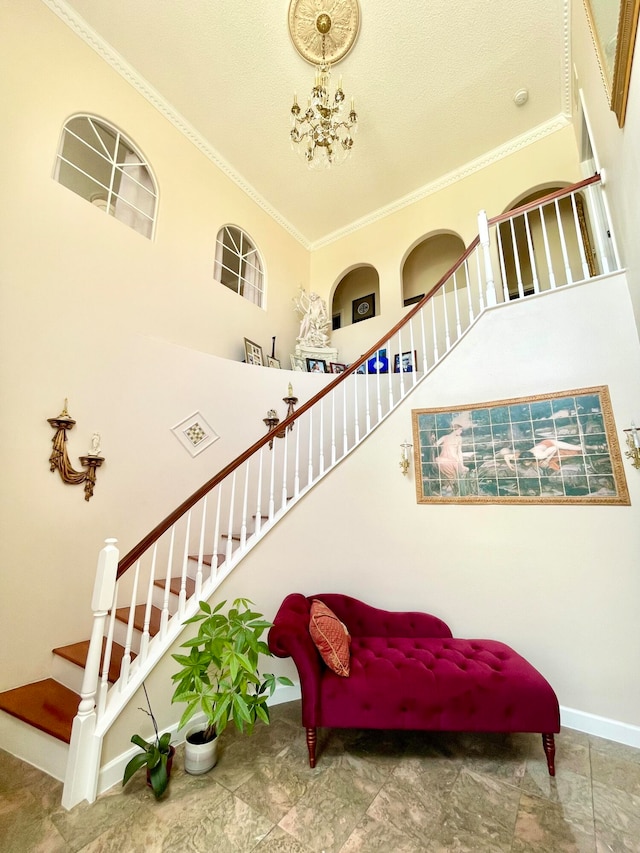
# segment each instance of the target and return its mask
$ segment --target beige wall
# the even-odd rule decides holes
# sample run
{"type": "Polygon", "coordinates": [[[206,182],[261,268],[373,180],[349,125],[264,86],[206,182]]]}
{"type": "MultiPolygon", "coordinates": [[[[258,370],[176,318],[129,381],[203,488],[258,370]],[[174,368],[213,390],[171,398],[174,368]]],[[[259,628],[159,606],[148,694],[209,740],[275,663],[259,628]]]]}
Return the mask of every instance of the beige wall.
{"type": "MultiPolygon", "coordinates": [[[[37,0],[3,6],[0,53],[6,155],[0,162],[1,399],[2,501],[0,621],[4,645],[0,689],[47,675],[51,647],[85,637],[96,555],[105,536],[117,536],[124,551],[189,493],[262,433],[264,410],[280,407],[289,378],[303,400],[329,378],[284,374],[240,364],[244,334],[267,348],[277,334],[279,355],[286,360],[298,330],[290,299],[304,282],[327,299],[345,271],[363,262],[379,270],[383,315],[334,334],[341,361],[353,361],[402,315],[401,269],[406,253],[425,235],[440,229],[455,231],[468,243],[477,234],[476,213],[483,206],[491,216],[532,186],[579,179],[573,128],[557,132],[431,196],[309,254],[37,0]],[[50,178],[61,127],[67,116],[83,109],[103,116],[127,133],[152,163],[161,190],[156,241],[151,242],[95,209],[50,178]],[[267,273],[266,313],[212,282],[215,234],[226,221],[244,226],[262,252],[267,273]],[[102,432],[105,462],[91,503],[47,469],[52,431],[45,420],[59,412],[65,397],[78,424],[69,439],[71,461],[87,451],[92,431],[102,432]],[[198,408],[222,437],[211,449],[192,460],[168,429],[198,408]],[[23,623],[28,614],[38,631],[23,623]]],[[[268,616],[290,590],[342,589],[391,607],[417,606],[440,613],[459,634],[489,635],[513,643],[550,677],[564,705],[638,725],[637,559],[640,542],[633,507],[417,507],[411,481],[398,474],[399,443],[410,433],[410,407],[463,403],[609,383],[618,429],[638,417],[638,349],[625,282],[607,281],[495,310],[360,450],[346,461],[259,546],[220,592],[225,597],[248,593],[268,616]]],[[[626,130],[620,133],[600,96],[577,10],[576,46],[602,161],[609,166],[609,191],[635,297],[640,265],[633,186],[638,187],[639,85],[635,76],[626,130]]],[[[130,729],[113,732],[113,750],[129,743],[130,729]]],[[[633,501],[638,501],[638,474],[626,467],[633,501]]]]}
{"type": "Polygon", "coordinates": [[[459,234],[466,247],[478,235],[477,214],[483,208],[489,216],[497,215],[507,208],[512,200],[533,188],[553,184],[571,183],[580,179],[574,132],[570,125],[466,177],[448,187],[313,252],[311,259],[311,287],[327,300],[346,269],[358,264],[372,264],[380,274],[380,303],[383,312],[374,320],[341,329],[333,334],[333,344],[339,348],[341,361],[351,363],[399,320],[404,313],[402,293],[402,266],[409,252],[427,234],[443,231],[459,234]],[[366,326],[367,339],[363,340],[364,331],[358,326],[366,326]]]}
{"type": "Polygon", "coordinates": [[[49,674],[51,647],[86,637],[89,603],[98,549],[106,536],[116,536],[126,551],[177,504],[262,433],[267,408],[283,409],[289,375],[242,365],[244,335],[270,351],[272,335],[277,335],[277,353],[286,366],[299,327],[291,301],[300,282],[308,280],[308,253],[38,0],[2,4],[0,35],[0,86],[5,119],[0,174],[0,374],[2,479],[0,557],[3,572],[0,617],[5,652],[0,673],[0,690],[49,674]],[[151,163],[159,185],[159,214],[155,241],[151,242],[51,179],[62,125],[72,113],[90,111],[114,123],[133,139],[151,163]],[[267,311],[258,308],[212,280],[216,233],[226,221],[246,228],[261,251],[266,270],[267,311]],[[46,419],[60,413],[66,396],[77,424],[67,442],[72,466],[88,451],[92,431],[100,431],[106,463],[100,468],[94,498],[86,504],[81,487],[64,486],[48,465],[53,432],[46,419]],[[192,460],[168,429],[198,409],[222,437],[212,448],[192,460]],[[28,613],[38,630],[23,621],[28,613]]]}
{"type": "Polygon", "coordinates": [[[572,3],[572,52],[579,85],[586,99],[588,115],[601,168],[605,170],[607,178],[606,189],[623,265],[627,266],[629,283],[637,323],[640,327],[640,243],[638,236],[640,225],[640,98],[640,72],[638,62],[640,38],[636,40],[635,63],[631,77],[625,127],[620,129],[615,115],[609,108],[606,90],[600,73],[583,3],[572,3]]]}

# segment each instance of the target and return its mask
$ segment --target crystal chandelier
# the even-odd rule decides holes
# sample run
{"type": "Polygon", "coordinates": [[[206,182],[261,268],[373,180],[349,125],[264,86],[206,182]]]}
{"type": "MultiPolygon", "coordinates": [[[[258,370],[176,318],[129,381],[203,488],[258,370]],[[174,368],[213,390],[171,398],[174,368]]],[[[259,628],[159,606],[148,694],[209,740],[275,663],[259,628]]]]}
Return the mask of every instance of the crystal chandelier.
{"type": "Polygon", "coordinates": [[[295,95],[291,113],[292,126],[290,134],[292,146],[305,159],[310,169],[323,169],[343,162],[348,156],[352,148],[355,134],[357,130],[357,115],[352,97],[349,111],[346,106],[346,100],[341,80],[332,98],[330,93],[331,79],[330,64],[322,63],[316,70],[315,81],[306,111],[302,111],[295,95]]]}
{"type": "Polygon", "coordinates": [[[342,86],[342,77],[334,93],[331,87],[331,63],[338,61],[349,51],[356,38],[359,24],[359,11],[357,0],[332,0],[331,4],[323,0],[292,0],[289,15],[289,26],[294,45],[300,54],[316,67],[314,84],[305,109],[299,105],[296,94],[290,111],[291,119],[290,141],[292,146],[303,158],[311,170],[327,169],[346,160],[353,146],[358,118],[352,97],[349,108],[342,86]]]}

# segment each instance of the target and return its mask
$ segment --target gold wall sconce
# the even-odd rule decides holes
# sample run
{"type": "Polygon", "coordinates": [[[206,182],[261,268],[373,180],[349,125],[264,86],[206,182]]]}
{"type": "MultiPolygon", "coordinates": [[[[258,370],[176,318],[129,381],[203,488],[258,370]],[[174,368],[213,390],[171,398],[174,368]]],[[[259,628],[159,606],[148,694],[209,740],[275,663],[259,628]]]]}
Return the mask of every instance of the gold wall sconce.
{"type": "Polygon", "coordinates": [[[52,439],[53,449],[49,459],[51,473],[58,469],[63,482],[74,485],[84,483],[85,500],[89,501],[92,496],[96,480],[96,471],[105,460],[101,455],[100,436],[97,432],[93,433],[90,450],[87,455],[78,457],[85,471],[76,471],[72,466],[69,460],[66,447],[67,437],[67,431],[72,429],[76,422],[69,414],[67,410],[67,402],[66,398],[63,410],[57,417],[47,419],[51,427],[57,431],[52,439]]]}
{"type": "Polygon", "coordinates": [[[627,445],[629,449],[625,452],[625,456],[631,460],[634,468],[640,469],[640,427],[639,429],[632,420],[630,428],[624,430],[626,437],[627,445]]]}
{"type": "MultiPolygon", "coordinates": [[[[277,427],[280,422],[276,409],[269,409],[266,416],[263,421],[267,427],[268,432],[274,433],[269,443],[269,448],[273,449],[273,441],[274,437],[280,438],[284,438],[286,434],[286,429],[276,431],[277,427]]],[[[287,405],[287,412],[285,417],[288,417],[294,413],[298,398],[293,395],[293,390],[290,382],[288,388],[287,395],[283,400],[287,405]]],[[[293,428],[293,424],[290,424],[288,428],[290,432],[293,428]]]]}
{"type": "Polygon", "coordinates": [[[405,440],[401,445],[402,452],[401,459],[399,465],[401,469],[403,475],[407,475],[410,464],[410,457],[409,452],[413,445],[405,440]]]}

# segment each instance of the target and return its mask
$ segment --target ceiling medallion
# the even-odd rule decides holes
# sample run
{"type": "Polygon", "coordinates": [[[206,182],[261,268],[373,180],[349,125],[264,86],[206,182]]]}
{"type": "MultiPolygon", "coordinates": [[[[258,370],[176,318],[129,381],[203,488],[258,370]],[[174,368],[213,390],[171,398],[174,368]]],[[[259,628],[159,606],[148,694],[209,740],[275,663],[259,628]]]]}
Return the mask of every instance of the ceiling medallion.
{"type": "Polygon", "coordinates": [[[294,46],[300,55],[308,62],[315,65],[326,63],[335,64],[344,58],[351,49],[357,37],[360,24],[360,10],[357,0],[291,0],[289,8],[289,31],[294,46]]]}
{"type": "Polygon", "coordinates": [[[306,109],[299,107],[296,94],[290,111],[291,119],[290,139],[292,146],[302,157],[311,169],[324,169],[344,161],[348,156],[353,145],[353,137],[357,129],[357,117],[353,97],[348,110],[341,77],[335,93],[331,96],[331,64],[339,61],[349,52],[357,37],[359,25],[359,9],[357,0],[291,0],[289,11],[289,30],[295,47],[303,58],[316,66],[315,79],[306,109]]]}

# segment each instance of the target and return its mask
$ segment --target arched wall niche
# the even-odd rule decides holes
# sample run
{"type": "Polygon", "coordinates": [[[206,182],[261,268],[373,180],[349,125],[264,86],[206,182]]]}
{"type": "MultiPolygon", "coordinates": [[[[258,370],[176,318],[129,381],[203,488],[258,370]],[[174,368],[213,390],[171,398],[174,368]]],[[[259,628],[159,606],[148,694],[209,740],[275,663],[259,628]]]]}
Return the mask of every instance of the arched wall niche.
{"type": "MultiPolygon", "coordinates": [[[[499,225],[499,233],[503,271],[510,299],[514,299],[550,289],[553,285],[552,272],[565,265],[560,234],[562,229],[569,264],[574,281],[581,280],[584,276],[581,258],[581,248],[586,258],[590,275],[598,275],[597,260],[594,253],[592,231],[582,193],[577,193],[575,197],[575,211],[570,197],[562,199],[556,204],[545,205],[544,224],[539,210],[534,210],[499,225]],[[580,227],[575,227],[576,216],[580,227]]],[[[568,181],[557,181],[526,190],[512,201],[505,212],[516,209],[570,185],[568,181]]]]}
{"type": "Polygon", "coordinates": [[[456,262],[464,252],[466,248],[463,240],[458,233],[450,231],[439,231],[422,238],[409,249],[402,264],[402,300],[404,306],[410,305],[416,302],[429,291],[456,262]]]}
{"type": "Polygon", "coordinates": [[[332,326],[334,330],[381,314],[379,275],[377,270],[371,264],[360,264],[349,269],[340,279],[335,287],[331,301],[332,326]]]}

